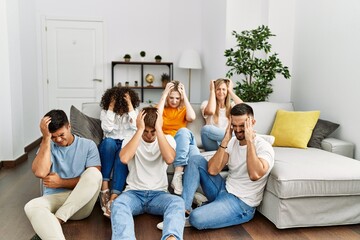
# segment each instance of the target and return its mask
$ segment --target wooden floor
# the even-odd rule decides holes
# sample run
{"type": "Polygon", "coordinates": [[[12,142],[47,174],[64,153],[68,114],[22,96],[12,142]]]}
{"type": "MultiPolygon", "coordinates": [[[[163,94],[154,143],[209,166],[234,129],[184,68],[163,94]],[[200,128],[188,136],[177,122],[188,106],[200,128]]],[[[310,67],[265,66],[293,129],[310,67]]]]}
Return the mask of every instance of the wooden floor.
{"type": "MultiPolygon", "coordinates": [[[[24,212],[23,208],[26,202],[35,197],[39,196],[39,183],[38,179],[34,177],[30,169],[31,163],[34,156],[34,151],[32,151],[28,160],[15,168],[9,169],[1,168],[0,173],[0,239],[7,240],[28,240],[35,234],[24,212]]],[[[193,228],[186,228],[184,232],[184,240],[212,240],[216,239],[225,240],[248,239],[294,239],[299,240],[304,239],[308,240],[313,239],[342,239],[347,240],[356,239],[360,239],[360,224],[354,225],[328,227],[302,228],[279,230],[273,224],[260,214],[258,213],[253,220],[248,223],[232,227],[215,230],[206,230],[200,231],[193,228]]],[[[102,216],[102,212],[98,204],[89,218],[79,221],[69,221],[63,225],[64,233],[67,240],[111,240],[111,225],[110,220],[102,216]]],[[[156,228],[156,224],[162,220],[162,217],[147,215],[135,216],[135,228],[137,240],[152,240],[161,238],[161,231],[156,228]]]]}

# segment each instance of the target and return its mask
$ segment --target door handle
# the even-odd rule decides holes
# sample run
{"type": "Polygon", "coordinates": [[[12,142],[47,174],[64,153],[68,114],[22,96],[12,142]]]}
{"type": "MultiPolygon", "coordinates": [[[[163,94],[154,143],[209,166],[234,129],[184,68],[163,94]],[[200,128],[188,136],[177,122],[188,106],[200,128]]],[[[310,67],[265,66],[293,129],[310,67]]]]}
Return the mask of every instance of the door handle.
{"type": "Polygon", "coordinates": [[[102,79],[93,79],[93,81],[103,82],[102,81],[102,79]]]}

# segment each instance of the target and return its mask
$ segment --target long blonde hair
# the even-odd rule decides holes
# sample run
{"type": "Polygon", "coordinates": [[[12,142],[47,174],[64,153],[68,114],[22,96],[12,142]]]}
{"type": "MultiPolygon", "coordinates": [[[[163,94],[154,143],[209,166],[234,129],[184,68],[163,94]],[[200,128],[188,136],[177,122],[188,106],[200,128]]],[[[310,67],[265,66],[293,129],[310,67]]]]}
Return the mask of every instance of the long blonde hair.
{"type": "Polygon", "coordinates": [[[170,91],[166,99],[165,103],[165,107],[168,107],[168,103],[169,97],[172,92],[178,92],[180,96],[180,103],[178,109],[180,109],[185,106],[184,101],[184,96],[182,96],[179,90],[179,86],[180,82],[177,80],[173,80],[169,82],[174,84],[174,88],[170,91]]]}
{"type": "MultiPolygon", "coordinates": [[[[218,78],[214,83],[215,90],[215,94],[216,96],[216,91],[219,86],[224,83],[226,84],[227,88],[227,94],[225,100],[226,116],[229,120],[230,116],[231,104],[229,92],[228,87],[229,89],[229,81],[228,79],[218,78]]],[[[218,99],[216,97],[216,108],[215,113],[213,117],[215,123],[217,124],[218,122],[220,106],[219,105],[218,99]]]]}

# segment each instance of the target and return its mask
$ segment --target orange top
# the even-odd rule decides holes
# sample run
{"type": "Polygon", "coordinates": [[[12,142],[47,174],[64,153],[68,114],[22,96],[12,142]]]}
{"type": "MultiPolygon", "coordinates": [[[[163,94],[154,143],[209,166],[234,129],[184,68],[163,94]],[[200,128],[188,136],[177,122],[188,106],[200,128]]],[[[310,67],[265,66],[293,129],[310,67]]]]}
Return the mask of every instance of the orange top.
{"type": "Polygon", "coordinates": [[[180,128],[185,127],[187,122],[186,119],[186,107],[181,108],[181,109],[165,107],[163,113],[163,127],[162,127],[164,134],[169,134],[174,137],[176,133],[180,128]]]}

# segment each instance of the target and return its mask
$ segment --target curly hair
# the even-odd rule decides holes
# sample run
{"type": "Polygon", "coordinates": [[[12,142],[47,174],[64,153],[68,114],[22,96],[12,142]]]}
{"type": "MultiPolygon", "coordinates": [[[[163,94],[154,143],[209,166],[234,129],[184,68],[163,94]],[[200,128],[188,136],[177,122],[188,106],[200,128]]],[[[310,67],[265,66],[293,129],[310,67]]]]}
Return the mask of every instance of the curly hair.
{"type": "Polygon", "coordinates": [[[138,94],[133,90],[127,87],[113,87],[106,90],[102,97],[100,105],[104,110],[108,110],[110,104],[112,100],[115,100],[115,104],[114,107],[113,112],[121,116],[122,115],[129,112],[128,106],[126,101],[125,98],[125,94],[128,93],[131,99],[131,102],[134,108],[138,107],[140,103],[140,100],[138,94]]]}

